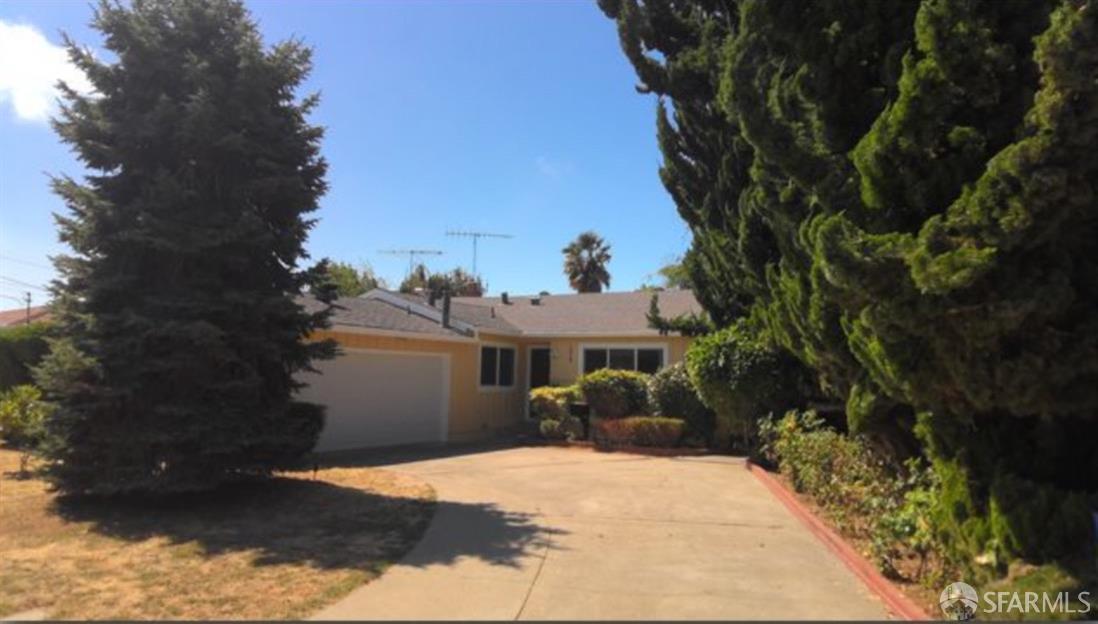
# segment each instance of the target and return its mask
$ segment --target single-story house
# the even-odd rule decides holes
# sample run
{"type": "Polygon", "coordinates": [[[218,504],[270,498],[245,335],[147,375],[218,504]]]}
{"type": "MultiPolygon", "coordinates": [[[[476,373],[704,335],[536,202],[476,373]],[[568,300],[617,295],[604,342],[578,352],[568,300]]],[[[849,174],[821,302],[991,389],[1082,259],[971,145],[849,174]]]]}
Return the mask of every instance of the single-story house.
{"type": "MultiPolygon", "coordinates": [[[[330,329],[316,334],[316,339],[331,338],[341,344],[342,356],[317,364],[320,374],[306,374],[302,399],[327,405],[327,419],[317,449],[323,451],[417,443],[467,441],[517,427],[528,414],[527,390],[544,385],[571,385],[582,373],[606,367],[653,372],[682,359],[690,338],[662,334],[648,327],[649,292],[451,298],[448,312],[443,301],[375,289],[358,298],[339,298],[330,329]]],[[[690,290],[668,290],[659,292],[660,312],[666,317],[701,310],[690,290]]],[[[319,302],[306,300],[306,308],[317,309],[319,302]]]]}

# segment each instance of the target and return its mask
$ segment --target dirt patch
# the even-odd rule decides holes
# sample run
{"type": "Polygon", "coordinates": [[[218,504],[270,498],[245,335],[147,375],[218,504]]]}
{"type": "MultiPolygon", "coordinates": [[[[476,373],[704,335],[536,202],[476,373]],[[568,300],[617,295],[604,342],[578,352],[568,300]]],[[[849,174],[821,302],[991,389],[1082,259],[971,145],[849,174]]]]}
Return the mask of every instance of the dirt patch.
{"type": "Polygon", "coordinates": [[[418,542],[435,508],[433,489],[418,479],[373,468],[332,468],[313,473],[288,473],[266,482],[234,485],[207,494],[182,496],[154,504],[121,499],[74,500],[57,498],[40,479],[18,479],[18,453],[0,449],[0,617],[40,607],[53,619],[269,619],[302,618],[375,577],[418,542]]]}

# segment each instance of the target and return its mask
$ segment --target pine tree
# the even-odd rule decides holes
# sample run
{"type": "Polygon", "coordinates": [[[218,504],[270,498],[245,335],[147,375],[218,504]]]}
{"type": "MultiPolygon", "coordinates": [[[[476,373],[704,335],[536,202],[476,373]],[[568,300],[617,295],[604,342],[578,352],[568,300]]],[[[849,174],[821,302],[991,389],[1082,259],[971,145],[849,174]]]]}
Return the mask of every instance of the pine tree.
{"type": "Polygon", "coordinates": [[[825,391],[846,401],[850,429],[894,438],[916,435],[944,482],[937,520],[960,554],[1041,559],[1065,555],[1086,536],[1086,497],[1098,490],[1098,438],[1091,433],[1098,408],[1098,223],[1096,215],[1098,145],[1098,7],[1084,0],[979,2],[975,0],[765,2],[602,0],[601,7],[618,23],[621,42],[643,85],[662,98],[656,127],[665,161],[660,175],[695,236],[687,261],[701,303],[721,326],[744,315],[816,371],[825,391]]]}
{"type": "Polygon", "coordinates": [[[314,222],[308,216],[325,190],[325,163],[319,152],[322,129],[306,122],[318,98],[294,96],[310,68],[310,50],[294,40],[265,49],[255,23],[236,0],[135,0],[130,7],[102,0],[92,22],[117,60],[109,62],[66,39],[71,60],[86,73],[96,92],[88,96],[63,88],[63,109],[53,127],[93,173],[81,181],[61,176],[53,184],[70,213],[57,218],[61,238],[75,253],[56,261],[62,277],[54,286],[60,335],[37,377],[60,407],[51,423],[48,476],[63,492],[166,492],[206,489],[233,478],[268,474],[312,449],[323,423],[322,407],[295,401],[295,374],[334,352],[332,343],[305,341],[310,332],[327,325],[328,310],[307,314],[295,298],[320,278],[324,269],[303,269],[305,239],[314,222]]]}

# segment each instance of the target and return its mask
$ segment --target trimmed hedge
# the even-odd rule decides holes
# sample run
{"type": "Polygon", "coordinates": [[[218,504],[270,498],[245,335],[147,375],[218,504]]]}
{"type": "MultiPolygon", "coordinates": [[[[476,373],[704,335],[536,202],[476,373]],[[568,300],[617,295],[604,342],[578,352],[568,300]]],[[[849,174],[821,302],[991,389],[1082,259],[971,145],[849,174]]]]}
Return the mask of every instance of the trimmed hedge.
{"type": "Polygon", "coordinates": [[[687,436],[710,442],[714,431],[715,413],[703,403],[690,379],[684,362],[680,362],[664,368],[652,375],[648,382],[647,389],[652,415],[674,418],[682,418],[685,422],[687,436]]]}
{"type": "Polygon", "coordinates": [[[568,404],[579,399],[580,395],[579,388],[575,385],[560,387],[547,386],[530,390],[529,397],[531,408],[531,415],[539,419],[550,419],[561,420],[569,416],[568,404]]]}
{"type": "Polygon", "coordinates": [[[39,363],[49,349],[45,338],[48,327],[48,323],[39,322],[26,325],[19,325],[0,328],[0,392],[19,385],[32,383],[31,368],[39,363]]]}
{"type": "Polygon", "coordinates": [[[610,447],[632,445],[636,446],[668,448],[677,446],[684,434],[685,424],[683,420],[675,418],[636,416],[627,418],[597,419],[593,426],[593,438],[597,445],[610,447]]]}
{"type": "Polygon", "coordinates": [[[631,414],[644,413],[647,407],[647,383],[649,376],[643,373],[625,370],[601,369],[580,377],[577,383],[586,401],[596,416],[604,418],[618,418],[631,414]]]}

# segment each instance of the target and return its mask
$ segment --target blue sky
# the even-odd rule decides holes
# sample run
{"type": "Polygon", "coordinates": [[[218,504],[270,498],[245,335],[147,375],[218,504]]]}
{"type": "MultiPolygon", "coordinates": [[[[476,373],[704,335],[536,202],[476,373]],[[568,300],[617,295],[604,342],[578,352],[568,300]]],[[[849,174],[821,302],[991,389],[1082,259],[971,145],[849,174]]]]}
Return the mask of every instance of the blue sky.
{"type": "MultiPolygon", "coordinates": [[[[611,290],[632,290],[687,247],[690,237],[658,179],[659,154],[654,135],[655,100],[634,92],[635,75],[621,53],[614,28],[591,1],[253,1],[248,3],[268,43],[296,35],[315,48],[315,68],[307,87],[323,94],[313,121],[328,128],[322,151],[330,163],[330,191],[323,199],[308,249],[313,256],[370,264],[394,286],[407,270],[407,259],[377,253],[387,248],[434,248],[446,253],[426,262],[433,271],[471,265],[471,241],[444,236],[448,229],[482,230],[512,234],[514,239],[481,241],[477,264],[492,293],[567,292],[559,250],[582,229],[595,229],[612,244],[611,290]]],[[[0,308],[9,308],[26,288],[11,280],[42,286],[52,275],[47,256],[65,249],[57,241],[51,214],[63,207],[48,189],[48,173],[80,174],[81,168],[45,123],[48,83],[73,71],[49,44],[58,44],[60,30],[97,49],[102,41],[87,25],[92,11],[85,0],[38,2],[5,1],[0,4],[0,96],[0,308]]],[[[44,292],[32,290],[36,301],[44,301],[44,292]]]]}

